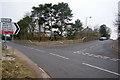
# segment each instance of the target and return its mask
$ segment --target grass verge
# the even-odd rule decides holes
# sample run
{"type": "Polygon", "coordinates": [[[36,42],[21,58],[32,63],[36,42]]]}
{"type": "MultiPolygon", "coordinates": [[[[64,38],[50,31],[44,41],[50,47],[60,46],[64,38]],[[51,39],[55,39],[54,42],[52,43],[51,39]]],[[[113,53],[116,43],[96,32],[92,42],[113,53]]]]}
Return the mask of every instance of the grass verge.
{"type": "Polygon", "coordinates": [[[14,60],[3,60],[2,63],[2,78],[35,78],[36,75],[35,74],[33,70],[28,66],[27,65],[27,64],[18,57],[15,55],[11,53],[10,52],[8,49],[7,50],[3,50],[3,55],[6,59],[7,56],[7,58],[11,57],[16,59],[14,60]]]}

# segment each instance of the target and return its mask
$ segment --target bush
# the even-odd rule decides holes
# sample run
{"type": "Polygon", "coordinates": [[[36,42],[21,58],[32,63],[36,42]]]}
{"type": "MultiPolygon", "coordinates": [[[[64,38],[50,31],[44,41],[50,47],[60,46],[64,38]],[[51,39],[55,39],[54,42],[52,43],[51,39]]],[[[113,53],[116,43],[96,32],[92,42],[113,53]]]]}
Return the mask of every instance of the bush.
{"type": "Polygon", "coordinates": [[[68,40],[72,40],[76,39],[76,34],[74,33],[73,35],[69,35],[67,38],[68,40]]]}

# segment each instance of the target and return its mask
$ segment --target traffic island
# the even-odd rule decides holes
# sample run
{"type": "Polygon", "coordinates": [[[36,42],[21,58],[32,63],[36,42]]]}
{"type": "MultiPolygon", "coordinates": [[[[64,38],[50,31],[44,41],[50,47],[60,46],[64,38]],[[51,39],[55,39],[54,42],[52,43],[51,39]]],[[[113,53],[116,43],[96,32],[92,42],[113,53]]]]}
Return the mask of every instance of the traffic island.
{"type": "Polygon", "coordinates": [[[66,40],[52,41],[46,41],[48,42],[40,41],[42,42],[28,40],[14,40],[13,42],[20,44],[24,44],[28,45],[39,46],[45,47],[52,46],[66,46],[79,43],[82,43],[84,38],[83,39],[71,40],[66,40]]]}

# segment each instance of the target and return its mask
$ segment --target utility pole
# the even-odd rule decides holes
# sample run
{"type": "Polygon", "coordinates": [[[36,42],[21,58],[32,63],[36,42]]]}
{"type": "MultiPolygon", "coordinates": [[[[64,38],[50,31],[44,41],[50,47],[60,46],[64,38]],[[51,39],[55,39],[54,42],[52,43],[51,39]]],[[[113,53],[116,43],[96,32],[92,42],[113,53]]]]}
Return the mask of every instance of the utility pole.
{"type": "Polygon", "coordinates": [[[87,24],[88,18],[92,18],[91,15],[90,17],[86,17],[86,25],[85,25],[87,28],[87,24]]]}
{"type": "Polygon", "coordinates": [[[88,18],[92,18],[91,15],[90,17],[86,17],[86,26],[85,24],[86,28],[87,31],[86,32],[86,40],[87,42],[88,32],[88,28],[87,24],[88,18]]]}

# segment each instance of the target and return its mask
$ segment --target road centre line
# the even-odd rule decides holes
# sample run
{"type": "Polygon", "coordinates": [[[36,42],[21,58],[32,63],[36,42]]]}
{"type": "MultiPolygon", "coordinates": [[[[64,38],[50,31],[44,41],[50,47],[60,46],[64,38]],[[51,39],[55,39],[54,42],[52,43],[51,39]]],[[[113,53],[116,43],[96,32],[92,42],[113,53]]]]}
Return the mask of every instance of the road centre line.
{"type": "MultiPolygon", "coordinates": [[[[37,51],[44,52],[46,51],[38,49],[31,48],[33,47],[28,47],[29,49],[33,49],[37,51]]],[[[28,46],[24,46],[22,47],[26,47],[28,46]]]]}
{"type": "Polygon", "coordinates": [[[36,49],[35,48],[36,51],[45,52],[44,50],[36,49]]]}
{"type": "Polygon", "coordinates": [[[92,46],[89,48],[94,48],[96,46],[92,46]]]}
{"type": "Polygon", "coordinates": [[[52,53],[48,53],[55,56],[60,57],[64,59],[69,59],[69,58],[59,55],[52,53]]]}
{"type": "Polygon", "coordinates": [[[81,63],[83,64],[90,67],[103,71],[110,73],[115,75],[120,76],[120,74],[109,70],[98,67],[87,63],[81,63]]]}
{"type": "Polygon", "coordinates": [[[29,47],[27,48],[33,49],[35,48],[29,47]]]}

